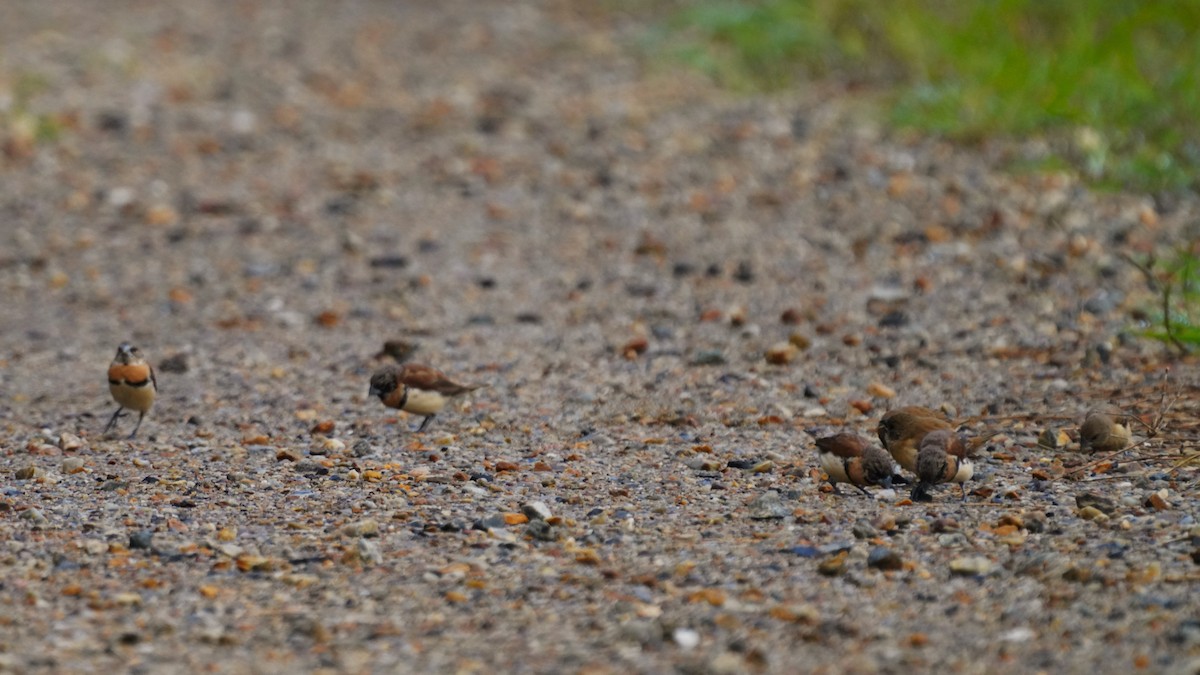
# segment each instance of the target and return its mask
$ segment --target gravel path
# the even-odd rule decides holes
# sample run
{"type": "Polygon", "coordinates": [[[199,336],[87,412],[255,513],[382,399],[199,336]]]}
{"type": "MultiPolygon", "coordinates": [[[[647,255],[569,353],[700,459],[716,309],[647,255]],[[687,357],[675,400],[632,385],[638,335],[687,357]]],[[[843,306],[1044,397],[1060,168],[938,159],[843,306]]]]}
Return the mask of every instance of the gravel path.
{"type": "Polygon", "coordinates": [[[0,669],[21,672],[923,672],[1001,673],[1200,672],[1200,500],[1196,480],[1200,378],[1195,364],[1129,335],[1131,311],[1151,306],[1143,277],[1123,261],[1199,235],[1200,201],[1092,193],[1070,177],[1005,173],[1000,169],[1044,152],[1037,144],[988,143],[966,150],[928,139],[887,136],[864,119],[855,98],[834,90],[734,99],[685,72],[643,65],[630,56],[641,27],[564,2],[451,2],[137,3],[11,3],[0,10],[0,290],[0,669]],[[872,437],[882,411],[910,403],[944,408],[983,444],[966,503],[950,488],[917,505],[903,492],[834,496],[823,483],[811,435],[851,429],[872,437]],[[369,373],[405,350],[461,380],[488,385],[452,404],[426,431],[366,395],[369,373]],[[160,398],[135,441],[100,433],[113,409],[103,372],[121,340],[136,342],[157,368],[160,398]],[[1089,409],[1129,414],[1138,449],[1108,459],[1081,455],[1071,436],[1089,409]],[[1038,447],[1042,433],[1067,447],[1038,447]]]}

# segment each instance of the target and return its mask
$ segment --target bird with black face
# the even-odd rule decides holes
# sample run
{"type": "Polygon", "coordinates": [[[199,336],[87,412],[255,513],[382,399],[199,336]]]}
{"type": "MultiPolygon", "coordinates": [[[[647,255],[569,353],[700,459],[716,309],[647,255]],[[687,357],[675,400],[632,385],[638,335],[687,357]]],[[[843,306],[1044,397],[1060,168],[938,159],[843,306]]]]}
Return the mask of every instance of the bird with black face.
{"type": "Polygon", "coordinates": [[[131,439],[135,437],[146,414],[154,403],[157,392],[156,378],[153,369],[145,359],[139,349],[128,342],[119,345],[117,352],[107,371],[110,393],[119,406],[104,429],[105,434],[114,427],[123,410],[128,409],[139,412],[138,422],[129,437],[131,439]]]}
{"type": "Polygon", "coordinates": [[[962,501],[966,500],[965,482],[971,479],[974,474],[973,464],[967,456],[967,447],[962,438],[952,430],[941,429],[933,431],[925,435],[921,442],[917,457],[916,473],[918,480],[909,497],[915,502],[932,500],[929,490],[932,486],[943,483],[959,483],[962,494],[962,501]]]}
{"type": "Polygon", "coordinates": [[[817,438],[815,442],[819,453],[819,462],[829,478],[835,494],[840,494],[837,483],[849,483],[859,489],[863,494],[871,496],[865,487],[873,485],[891,489],[894,481],[903,480],[896,476],[897,466],[888,453],[865,438],[854,433],[840,433],[830,436],[817,438]]]}
{"type": "Polygon", "coordinates": [[[379,369],[371,376],[368,395],[377,397],[388,407],[423,416],[423,420],[416,432],[422,432],[436,415],[442,411],[450,398],[478,389],[483,385],[463,385],[450,380],[443,372],[428,365],[410,363],[397,366],[391,365],[379,369]]]}

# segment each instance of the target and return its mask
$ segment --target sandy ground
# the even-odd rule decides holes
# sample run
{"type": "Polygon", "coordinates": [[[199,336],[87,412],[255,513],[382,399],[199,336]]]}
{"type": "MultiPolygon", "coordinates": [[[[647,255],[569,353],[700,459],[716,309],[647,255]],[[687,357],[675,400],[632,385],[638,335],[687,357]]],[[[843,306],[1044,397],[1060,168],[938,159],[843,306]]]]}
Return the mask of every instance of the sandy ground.
{"type": "Polygon", "coordinates": [[[1151,303],[1143,275],[1126,262],[1198,236],[1196,200],[1093,193],[1069,176],[1006,173],[1003,167],[1045,148],[999,141],[970,148],[880,132],[854,97],[830,88],[777,97],[734,97],[662,62],[635,59],[643,26],[564,2],[94,3],[10,3],[0,10],[0,290],[0,669],[22,672],[923,672],[1200,672],[1200,539],[1195,462],[1200,402],[1196,364],[1135,336],[1133,314],[1151,303]],[[811,436],[847,429],[872,436],[882,411],[910,403],[944,408],[981,447],[967,501],[948,488],[917,505],[902,491],[834,495],[823,482],[811,436]],[[407,345],[418,360],[485,388],[457,400],[420,435],[414,419],[367,398],[368,375],[407,345]],[[139,344],[156,368],[160,394],[137,439],[101,431],[113,410],[103,371],[122,340],[139,344]],[[1128,415],[1138,448],[1111,458],[1082,456],[1072,437],[1089,409],[1128,415]],[[1047,429],[1063,443],[1057,450],[1037,446],[1047,429]]]}

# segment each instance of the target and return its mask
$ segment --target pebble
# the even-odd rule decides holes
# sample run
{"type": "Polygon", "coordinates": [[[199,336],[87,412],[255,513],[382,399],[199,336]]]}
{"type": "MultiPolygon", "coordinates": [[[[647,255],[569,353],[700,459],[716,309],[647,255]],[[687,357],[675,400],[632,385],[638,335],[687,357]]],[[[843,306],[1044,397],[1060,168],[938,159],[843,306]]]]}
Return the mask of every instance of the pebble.
{"type": "Polygon", "coordinates": [[[893,571],[903,569],[903,560],[899,554],[892,550],[886,547],[879,546],[872,548],[868,555],[867,563],[869,567],[875,568],[887,571],[893,571]]]}
{"type": "Polygon", "coordinates": [[[1167,500],[1168,491],[1164,489],[1153,493],[1147,498],[1146,505],[1151,507],[1158,511],[1163,511],[1171,509],[1171,503],[1167,500]]]}
{"type": "Polygon", "coordinates": [[[359,458],[368,456],[374,453],[374,449],[369,441],[362,439],[358,439],[352,446],[352,455],[359,458]]]}
{"type": "Polygon", "coordinates": [[[375,537],[379,535],[379,525],[377,521],[373,519],[368,518],[344,525],[341,529],[341,534],[344,536],[375,537]]]}
{"type": "Polygon", "coordinates": [[[896,390],[879,382],[872,382],[867,386],[866,390],[869,395],[878,398],[890,399],[896,396],[896,390]]]}
{"type": "Polygon", "coordinates": [[[851,533],[858,539],[872,539],[880,536],[880,533],[872,524],[865,520],[859,520],[852,526],[851,533]]]}
{"type": "Polygon", "coordinates": [[[951,573],[955,575],[964,576],[983,576],[989,573],[993,569],[993,564],[988,558],[981,556],[970,556],[956,558],[950,562],[949,567],[951,573]]]}
{"type": "Polygon", "coordinates": [[[1105,522],[1109,520],[1109,516],[1099,509],[1093,506],[1088,506],[1079,510],[1078,515],[1085,520],[1095,520],[1098,522],[1105,522]]]}
{"type": "Polygon", "coordinates": [[[1081,511],[1086,508],[1091,507],[1105,514],[1113,514],[1117,509],[1117,505],[1115,501],[1109,498],[1093,493],[1083,493],[1076,496],[1076,505],[1081,511]]]}
{"type": "Polygon", "coordinates": [[[380,565],[383,561],[383,556],[377,542],[373,540],[361,537],[357,540],[355,548],[358,557],[364,564],[375,565],[380,565]]]}
{"type": "Polygon", "coordinates": [[[68,432],[63,432],[58,439],[58,447],[64,451],[73,451],[84,447],[85,443],[81,438],[68,432]]]}
{"type": "Polygon", "coordinates": [[[62,472],[65,474],[73,474],[78,473],[84,470],[84,462],[83,458],[77,457],[68,457],[63,460],[62,467],[62,472]]]}
{"type": "Polygon", "coordinates": [[[828,555],[851,550],[853,547],[853,542],[849,541],[843,542],[834,542],[817,547],[821,554],[828,555]]]}
{"type": "Polygon", "coordinates": [[[21,513],[21,517],[36,524],[42,524],[48,522],[48,519],[40,509],[34,507],[26,510],[21,513]]]}
{"type": "Polygon", "coordinates": [[[683,627],[673,629],[672,638],[683,650],[690,650],[698,646],[700,642],[700,636],[698,632],[692,629],[683,627]]]}
{"type": "Polygon", "coordinates": [[[531,519],[526,527],[526,531],[534,540],[549,542],[556,541],[559,537],[559,528],[550,524],[544,519],[531,519]]]}
{"type": "Polygon", "coordinates": [[[31,464],[14,471],[14,477],[18,480],[26,480],[34,478],[38,473],[38,468],[31,464]]]}
{"type": "Polygon", "coordinates": [[[938,535],[937,540],[939,546],[946,548],[956,547],[966,545],[970,543],[966,536],[960,532],[951,532],[938,535]]]}
{"type": "Polygon", "coordinates": [[[803,545],[794,547],[787,550],[793,554],[803,558],[815,558],[821,555],[821,551],[817,547],[811,546],[803,545]]]}
{"type": "Polygon", "coordinates": [[[780,519],[791,515],[792,509],[783,504],[778,490],[768,490],[752,500],[748,506],[751,519],[758,520],[780,519]]]}
{"type": "Polygon", "coordinates": [[[759,474],[764,473],[769,473],[774,469],[775,465],[773,461],[768,459],[757,463],[750,468],[751,473],[759,474]]]}
{"type": "Polygon", "coordinates": [[[839,554],[825,559],[820,562],[818,566],[818,572],[823,575],[828,576],[838,576],[844,572],[847,555],[843,554],[839,554]]]}
{"type": "Polygon", "coordinates": [[[552,516],[552,512],[546,503],[542,501],[534,501],[526,503],[521,506],[521,512],[528,517],[531,521],[540,520],[549,520],[552,516]]]}
{"type": "Polygon", "coordinates": [[[720,350],[702,350],[695,353],[690,365],[702,366],[709,365],[722,365],[726,363],[726,359],[720,350]]]}
{"type": "Polygon", "coordinates": [[[504,529],[508,525],[503,514],[494,514],[476,521],[472,525],[472,529],[484,531],[496,529],[504,529]]]}
{"type": "Polygon", "coordinates": [[[786,341],[782,341],[772,345],[765,351],[765,359],[767,363],[774,365],[785,365],[791,363],[799,353],[799,348],[790,342],[786,341]]]}
{"type": "Polygon", "coordinates": [[[140,530],[129,534],[128,546],[131,550],[136,549],[144,549],[148,550],[152,548],[152,540],[154,533],[152,530],[140,530]]]}

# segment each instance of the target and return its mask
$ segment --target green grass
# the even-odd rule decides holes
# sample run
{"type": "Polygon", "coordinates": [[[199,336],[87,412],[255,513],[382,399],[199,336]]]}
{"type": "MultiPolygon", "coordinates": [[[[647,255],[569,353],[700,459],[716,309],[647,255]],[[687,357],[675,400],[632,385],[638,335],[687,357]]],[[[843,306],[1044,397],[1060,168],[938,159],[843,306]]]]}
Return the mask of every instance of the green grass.
{"type": "Polygon", "coordinates": [[[1060,157],[1095,184],[1133,190],[1200,189],[1200,0],[829,0],[712,1],[696,2],[676,12],[667,42],[675,54],[736,89],[772,90],[792,86],[807,79],[832,77],[888,92],[888,114],[894,124],[969,142],[995,136],[1048,138],[1060,157]]]}
{"type": "Polygon", "coordinates": [[[1146,336],[1166,342],[1182,352],[1190,352],[1200,347],[1200,243],[1194,242],[1191,246],[1180,247],[1169,260],[1158,262],[1152,260],[1145,264],[1134,263],[1146,276],[1151,288],[1158,296],[1159,302],[1156,313],[1151,316],[1153,327],[1143,332],[1146,336]]]}

